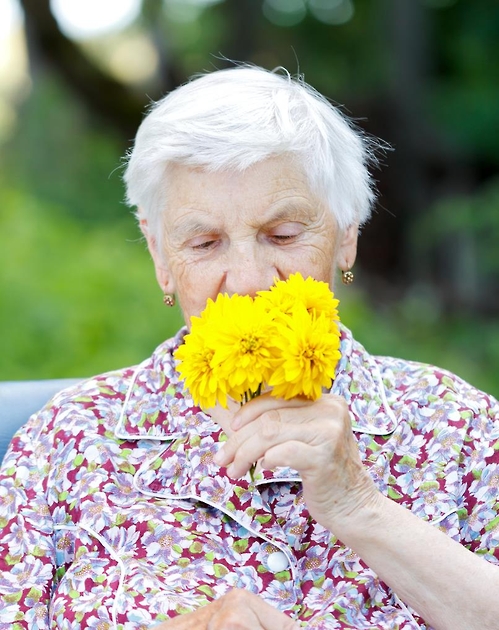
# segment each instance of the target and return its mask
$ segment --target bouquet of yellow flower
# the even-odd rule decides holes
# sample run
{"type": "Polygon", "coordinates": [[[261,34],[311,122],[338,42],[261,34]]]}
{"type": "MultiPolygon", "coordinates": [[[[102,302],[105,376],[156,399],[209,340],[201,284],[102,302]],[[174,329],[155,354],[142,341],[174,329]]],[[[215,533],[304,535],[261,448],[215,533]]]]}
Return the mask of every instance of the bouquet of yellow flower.
{"type": "Polygon", "coordinates": [[[338,325],[338,302],[327,283],[303,277],[297,272],[284,281],[278,281],[268,290],[258,292],[256,297],[220,294],[215,301],[209,299],[206,307],[199,317],[191,317],[191,329],[175,353],[179,372],[195,403],[205,409],[212,407],[218,402],[227,409],[227,397],[243,403],[269,388],[272,396],[288,399],[299,396],[314,400],[320,397],[323,387],[331,387],[340,354],[340,333],[338,325]]]}

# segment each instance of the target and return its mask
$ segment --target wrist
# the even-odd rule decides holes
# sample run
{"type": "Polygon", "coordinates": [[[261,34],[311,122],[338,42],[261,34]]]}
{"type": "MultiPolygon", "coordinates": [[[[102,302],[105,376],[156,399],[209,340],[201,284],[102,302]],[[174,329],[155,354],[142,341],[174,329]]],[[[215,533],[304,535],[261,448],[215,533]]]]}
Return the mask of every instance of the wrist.
{"type": "Polygon", "coordinates": [[[366,543],[371,538],[376,538],[379,531],[382,536],[386,536],[386,529],[390,519],[389,514],[392,501],[386,497],[375,487],[371,479],[369,484],[362,488],[355,491],[354,496],[350,495],[350,502],[343,506],[337,506],[332,512],[328,528],[345,544],[354,549],[358,542],[366,543]]]}

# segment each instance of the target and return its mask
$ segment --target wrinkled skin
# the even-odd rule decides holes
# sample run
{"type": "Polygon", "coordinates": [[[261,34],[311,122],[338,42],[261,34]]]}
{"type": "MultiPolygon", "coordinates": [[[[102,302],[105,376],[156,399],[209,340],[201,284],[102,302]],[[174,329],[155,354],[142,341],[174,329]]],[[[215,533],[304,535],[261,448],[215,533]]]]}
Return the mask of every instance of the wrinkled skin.
{"type": "Polygon", "coordinates": [[[285,280],[293,273],[300,272],[305,278],[309,276],[332,285],[336,269],[346,269],[353,265],[356,253],[357,225],[340,232],[333,216],[321,199],[311,192],[305,176],[288,157],[276,157],[254,165],[243,172],[210,172],[178,165],[171,166],[167,172],[168,196],[163,218],[164,226],[161,242],[149,230],[145,220],[140,221],[155,264],[158,282],[164,292],[176,294],[187,326],[191,316],[200,314],[209,298],[215,300],[219,293],[254,295],[260,290],[266,290],[278,279],[285,280]]]}
{"type": "Polygon", "coordinates": [[[349,520],[355,512],[371,502],[375,502],[378,494],[373,482],[362,464],[351,426],[347,403],[340,397],[328,394],[315,401],[296,399],[286,401],[274,398],[267,394],[254,399],[234,412],[226,412],[220,408],[213,410],[213,415],[228,432],[230,437],[215,457],[215,461],[222,466],[228,466],[227,474],[234,478],[242,477],[256,461],[263,469],[272,469],[278,466],[289,466],[297,470],[302,477],[304,498],[310,513],[314,519],[325,527],[336,532],[342,529],[343,519],[349,520]]]}

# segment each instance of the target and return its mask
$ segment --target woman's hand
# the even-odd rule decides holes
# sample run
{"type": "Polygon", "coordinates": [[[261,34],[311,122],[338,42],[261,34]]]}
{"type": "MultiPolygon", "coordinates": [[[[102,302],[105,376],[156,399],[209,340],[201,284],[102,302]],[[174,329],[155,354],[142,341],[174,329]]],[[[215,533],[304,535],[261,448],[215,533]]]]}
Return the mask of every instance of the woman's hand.
{"type": "MultiPolygon", "coordinates": [[[[284,401],[265,395],[251,401],[233,414],[227,441],[215,459],[219,464],[228,466],[228,474],[236,478],[246,473],[254,461],[261,459],[262,467],[291,466],[302,475],[304,498],[311,515],[357,553],[397,594],[405,603],[414,608],[426,623],[439,630],[492,630],[498,627],[499,607],[497,596],[499,589],[499,567],[472,553],[434,526],[417,517],[402,505],[384,496],[378,491],[362,463],[351,428],[346,402],[337,396],[327,395],[314,402],[299,400],[284,401]]],[[[220,424],[228,425],[229,419],[226,415],[220,424]]]]}
{"type": "MultiPolygon", "coordinates": [[[[214,459],[220,465],[227,466],[227,474],[235,479],[243,476],[257,460],[263,468],[269,469],[279,466],[289,466],[297,470],[302,477],[304,498],[310,513],[323,526],[337,531],[336,526],[344,519],[348,520],[355,512],[376,499],[379,494],[361,461],[356,441],[352,432],[348,407],[343,398],[327,393],[317,401],[294,399],[287,401],[266,395],[255,398],[235,412],[230,423],[230,430],[226,431],[227,413],[220,421],[229,438],[214,459]]],[[[212,415],[218,420],[217,410],[212,415]]]]}
{"type": "Polygon", "coordinates": [[[286,615],[263,601],[259,596],[241,589],[234,589],[219,599],[191,613],[180,615],[169,621],[153,626],[154,630],[299,630],[299,625],[286,615]]]}

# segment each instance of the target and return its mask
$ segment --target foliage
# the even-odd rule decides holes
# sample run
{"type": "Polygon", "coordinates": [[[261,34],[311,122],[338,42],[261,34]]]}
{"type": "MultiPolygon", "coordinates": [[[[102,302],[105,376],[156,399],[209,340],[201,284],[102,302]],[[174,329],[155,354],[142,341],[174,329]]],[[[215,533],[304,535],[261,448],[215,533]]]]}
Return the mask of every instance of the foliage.
{"type": "Polygon", "coordinates": [[[12,141],[1,149],[0,156],[3,180],[15,182],[17,187],[27,191],[40,201],[57,205],[63,214],[71,214],[83,222],[105,222],[121,216],[127,211],[122,204],[123,190],[121,179],[121,157],[127,148],[117,136],[115,131],[98,124],[89,115],[82,104],[58,81],[49,74],[45,79],[38,82],[35,94],[25,102],[20,111],[20,124],[12,141]]]}
{"type": "MultiPolygon", "coordinates": [[[[0,231],[2,242],[0,248],[0,326],[3,332],[0,359],[0,378],[8,380],[90,375],[141,361],[154,347],[178,328],[180,321],[179,313],[166,310],[161,301],[161,293],[155,282],[152,264],[141,240],[130,238],[130,229],[124,220],[115,222],[113,226],[96,224],[89,227],[64,212],[60,206],[41,202],[29,193],[3,185],[0,190],[0,231]]],[[[133,220],[128,217],[127,222],[133,225],[133,220]]]]}
{"type": "Polygon", "coordinates": [[[499,97],[499,85],[495,64],[490,62],[499,56],[499,4],[483,0],[454,2],[448,10],[432,12],[435,19],[434,28],[435,55],[434,64],[438,73],[433,82],[430,98],[430,113],[438,122],[440,128],[447,133],[455,148],[473,155],[481,155],[481,160],[490,160],[495,165],[499,164],[496,135],[490,131],[499,127],[499,112],[496,104],[499,97]]]}
{"type": "Polygon", "coordinates": [[[499,178],[491,180],[472,195],[448,197],[435,204],[430,213],[425,216],[417,225],[415,231],[416,236],[420,238],[424,235],[429,247],[437,247],[444,239],[459,239],[461,235],[465,235],[468,240],[475,242],[475,263],[481,277],[493,276],[499,279],[499,249],[497,245],[499,241],[499,178]]]}

